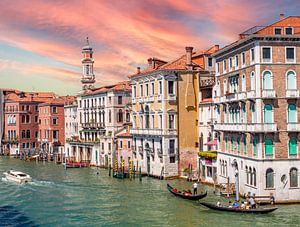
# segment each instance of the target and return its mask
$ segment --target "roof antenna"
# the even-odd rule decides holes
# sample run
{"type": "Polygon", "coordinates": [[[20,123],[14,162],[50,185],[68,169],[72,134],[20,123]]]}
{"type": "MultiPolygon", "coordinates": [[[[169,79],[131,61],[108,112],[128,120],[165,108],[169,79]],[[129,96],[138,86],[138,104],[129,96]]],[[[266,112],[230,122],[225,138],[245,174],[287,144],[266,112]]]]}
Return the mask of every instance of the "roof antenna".
{"type": "Polygon", "coordinates": [[[86,41],[88,47],[89,45],[89,39],[87,34],[86,41]]]}

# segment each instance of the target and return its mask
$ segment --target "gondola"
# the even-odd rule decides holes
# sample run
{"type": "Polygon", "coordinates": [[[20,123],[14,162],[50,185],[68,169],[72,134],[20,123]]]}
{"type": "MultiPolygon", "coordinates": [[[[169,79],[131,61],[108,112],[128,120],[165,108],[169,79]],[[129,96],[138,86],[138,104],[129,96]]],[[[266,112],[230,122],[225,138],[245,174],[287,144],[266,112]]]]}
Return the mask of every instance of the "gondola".
{"type": "Polygon", "coordinates": [[[214,210],[223,211],[231,212],[242,213],[256,213],[260,214],[269,213],[274,211],[279,208],[276,207],[262,208],[247,209],[233,208],[231,208],[222,206],[218,206],[211,203],[204,202],[200,202],[200,204],[206,207],[214,210]]]}
{"type": "Polygon", "coordinates": [[[168,184],[167,183],[167,187],[170,192],[174,195],[180,197],[184,199],[193,200],[198,200],[203,198],[207,196],[207,192],[203,193],[204,194],[192,195],[184,195],[182,192],[178,191],[168,184]]]}

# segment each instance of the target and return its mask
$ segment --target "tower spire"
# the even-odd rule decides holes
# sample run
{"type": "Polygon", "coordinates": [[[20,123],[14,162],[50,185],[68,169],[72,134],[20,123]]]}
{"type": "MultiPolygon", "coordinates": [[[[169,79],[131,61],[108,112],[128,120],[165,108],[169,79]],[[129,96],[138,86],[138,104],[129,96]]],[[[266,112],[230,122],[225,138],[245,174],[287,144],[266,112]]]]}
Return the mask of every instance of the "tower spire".
{"type": "Polygon", "coordinates": [[[87,35],[86,40],[86,44],[87,45],[83,46],[82,51],[83,57],[81,61],[82,63],[83,71],[83,75],[81,80],[82,86],[82,88],[84,92],[94,87],[95,80],[95,76],[93,72],[93,66],[94,62],[93,55],[93,50],[89,43],[89,39],[87,35]]]}

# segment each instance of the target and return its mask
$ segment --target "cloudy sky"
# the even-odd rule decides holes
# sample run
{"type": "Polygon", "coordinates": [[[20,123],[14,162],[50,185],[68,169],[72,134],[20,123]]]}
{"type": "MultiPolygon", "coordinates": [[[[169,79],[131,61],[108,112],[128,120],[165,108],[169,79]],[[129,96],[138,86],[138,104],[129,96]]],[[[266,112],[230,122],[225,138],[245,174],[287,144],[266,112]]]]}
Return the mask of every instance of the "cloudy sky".
{"type": "Polygon", "coordinates": [[[127,76],[135,72],[137,66],[145,66],[148,57],[157,57],[167,60],[171,60],[184,53],[184,46],[193,46],[197,50],[203,50],[215,44],[225,45],[236,40],[239,33],[255,25],[267,25],[279,19],[279,14],[284,12],[286,16],[293,15],[299,15],[300,1],[296,0],[166,0],[74,0],[13,0],[0,0],[0,87],[39,91],[54,91],[59,94],[75,94],[80,90],[81,66],[81,48],[85,42],[85,37],[89,36],[91,46],[94,48],[95,70],[97,85],[105,85],[127,79],[127,76]]]}

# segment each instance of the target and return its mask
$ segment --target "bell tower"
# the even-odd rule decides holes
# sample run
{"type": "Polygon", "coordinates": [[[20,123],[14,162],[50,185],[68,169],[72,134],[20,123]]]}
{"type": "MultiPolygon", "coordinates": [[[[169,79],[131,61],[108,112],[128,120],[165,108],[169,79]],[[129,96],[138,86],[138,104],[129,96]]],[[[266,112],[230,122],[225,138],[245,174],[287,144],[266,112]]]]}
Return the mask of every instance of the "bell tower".
{"type": "Polygon", "coordinates": [[[93,68],[94,60],[92,54],[93,56],[93,50],[91,46],[89,44],[89,40],[87,36],[86,40],[86,44],[83,48],[82,46],[82,52],[83,56],[82,61],[81,59],[83,69],[83,73],[81,81],[82,85],[82,90],[85,91],[86,91],[93,88],[94,86],[95,80],[95,76],[93,72],[93,68]]]}

